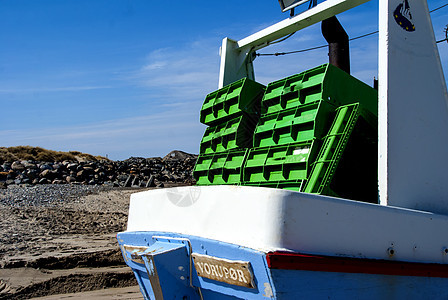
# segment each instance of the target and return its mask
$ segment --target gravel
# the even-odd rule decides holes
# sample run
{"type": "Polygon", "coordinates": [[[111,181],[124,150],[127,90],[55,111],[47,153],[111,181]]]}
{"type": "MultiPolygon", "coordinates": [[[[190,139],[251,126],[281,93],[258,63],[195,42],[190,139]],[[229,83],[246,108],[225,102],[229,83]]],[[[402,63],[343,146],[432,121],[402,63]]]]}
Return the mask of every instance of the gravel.
{"type": "Polygon", "coordinates": [[[3,205],[20,208],[21,207],[37,206],[50,207],[56,205],[61,202],[75,201],[81,197],[92,194],[96,194],[103,191],[111,190],[113,187],[105,186],[73,185],[62,184],[51,184],[47,185],[23,186],[11,185],[6,188],[8,189],[0,189],[0,204],[3,205]]]}

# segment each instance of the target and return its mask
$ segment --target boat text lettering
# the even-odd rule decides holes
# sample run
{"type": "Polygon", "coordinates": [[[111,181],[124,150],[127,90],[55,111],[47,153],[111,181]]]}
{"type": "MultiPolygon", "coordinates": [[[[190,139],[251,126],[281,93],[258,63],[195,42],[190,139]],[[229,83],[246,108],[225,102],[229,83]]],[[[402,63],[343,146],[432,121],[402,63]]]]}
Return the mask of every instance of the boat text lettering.
{"type": "Polygon", "coordinates": [[[250,262],[234,261],[210,256],[193,253],[192,255],[196,271],[198,276],[218,281],[225,282],[229,284],[253,288],[253,277],[250,268],[250,262]]]}

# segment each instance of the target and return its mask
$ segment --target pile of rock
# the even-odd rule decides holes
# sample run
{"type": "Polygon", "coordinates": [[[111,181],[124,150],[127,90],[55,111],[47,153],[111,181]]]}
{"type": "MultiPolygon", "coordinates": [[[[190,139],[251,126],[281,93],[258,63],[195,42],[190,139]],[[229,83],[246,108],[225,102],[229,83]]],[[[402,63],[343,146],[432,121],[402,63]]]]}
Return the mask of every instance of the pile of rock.
{"type": "Polygon", "coordinates": [[[0,188],[4,188],[8,185],[14,184],[18,185],[23,184],[75,184],[106,185],[128,187],[151,187],[158,186],[163,187],[164,183],[173,182],[194,183],[192,172],[198,156],[180,151],[173,151],[163,158],[158,157],[152,158],[148,158],[132,157],[123,161],[112,161],[108,160],[94,161],[73,161],[51,162],[24,161],[4,162],[0,166],[0,188]]]}

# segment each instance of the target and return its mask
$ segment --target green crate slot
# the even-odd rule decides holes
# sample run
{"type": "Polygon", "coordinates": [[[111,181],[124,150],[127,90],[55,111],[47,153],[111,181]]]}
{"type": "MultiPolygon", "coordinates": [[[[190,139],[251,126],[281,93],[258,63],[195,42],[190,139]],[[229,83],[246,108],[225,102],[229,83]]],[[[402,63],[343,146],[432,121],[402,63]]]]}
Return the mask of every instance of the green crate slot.
{"type": "Polygon", "coordinates": [[[268,114],[310,103],[320,100],[324,100],[336,106],[340,106],[359,102],[362,98],[362,105],[375,116],[377,116],[378,99],[378,95],[376,90],[329,63],[306,71],[271,83],[266,87],[266,91],[263,97],[261,111],[262,116],[268,114]]]}
{"type": "Polygon", "coordinates": [[[240,116],[207,128],[201,141],[200,148],[200,154],[206,154],[220,152],[238,148],[246,148],[251,147],[253,140],[253,133],[256,125],[256,121],[244,115],[240,116]]]}
{"type": "Polygon", "coordinates": [[[290,109],[280,111],[270,114],[262,116],[255,130],[254,137],[254,147],[266,147],[301,142],[314,139],[321,139],[325,134],[328,129],[330,118],[336,107],[324,101],[316,101],[316,102],[290,109]]]}
{"type": "Polygon", "coordinates": [[[207,95],[200,112],[200,122],[207,125],[212,126],[227,119],[233,118],[244,113],[251,115],[259,115],[261,99],[265,89],[265,86],[249,79],[244,78],[207,95]]]}
{"type": "Polygon", "coordinates": [[[244,182],[240,185],[249,186],[253,186],[264,187],[282,189],[294,191],[300,191],[302,186],[304,182],[303,180],[290,180],[292,181],[287,181],[267,182],[244,182]]]}
{"type": "Polygon", "coordinates": [[[307,141],[309,142],[298,143],[278,146],[255,148],[249,149],[243,171],[243,182],[267,182],[297,180],[303,180],[307,178],[310,170],[310,164],[315,156],[318,143],[317,141],[307,141]]]}
{"type": "Polygon", "coordinates": [[[311,174],[303,191],[308,193],[325,194],[330,193],[329,186],[342,154],[344,151],[348,140],[354,128],[360,113],[359,104],[353,104],[351,105],[342,106],[337,109],[335,118],[327,136],[325,138],[316,160],[312,168],[311,174]]]}
{"type": "Polygon", "coordinates": [[[232,150],[232,151],[210,154],[203,154],[199,155],[193,174],[193,175],[197,181],[196,185],[208,185],[231,184],[239,184],[241,181],[241,172],[246,156],[246,150],[232,150]]]}
{"type": "Polygon", "coordinates": [[[262,100],[262,114],[272,113],[280,110],[294,107],[303,104],[320,100],[321,84],[325,75],[327,65],[323,65],[307,71],[271,83],[267,86],[266,91],[262,100]]]}

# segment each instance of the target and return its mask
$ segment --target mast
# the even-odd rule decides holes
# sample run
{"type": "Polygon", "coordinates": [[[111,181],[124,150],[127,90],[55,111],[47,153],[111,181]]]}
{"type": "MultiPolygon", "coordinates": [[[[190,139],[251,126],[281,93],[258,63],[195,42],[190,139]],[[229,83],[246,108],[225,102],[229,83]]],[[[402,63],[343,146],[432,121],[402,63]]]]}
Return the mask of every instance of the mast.
{"type": "Polygon", "coordinates": [[[448,155],[448,100],[446,86],[426,0],[379,0],[379,6],[379,151],[379,190],[380,204],[428,211],[436,213],[448,214],[448,155]]]}

